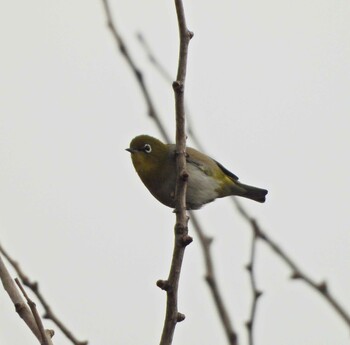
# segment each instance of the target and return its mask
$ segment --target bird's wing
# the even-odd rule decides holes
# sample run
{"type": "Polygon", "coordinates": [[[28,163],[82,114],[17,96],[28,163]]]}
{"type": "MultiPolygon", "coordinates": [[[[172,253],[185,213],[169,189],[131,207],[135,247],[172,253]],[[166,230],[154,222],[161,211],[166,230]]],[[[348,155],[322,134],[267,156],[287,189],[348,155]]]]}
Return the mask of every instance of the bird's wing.
{"type": "Polygon", "coordinates": [[[203,163],[188,154],[186,156],[186,161],[187,163],[195,166],[201,171],[205,174],[210,176],[212,173],[203,163]]]}
{"type": "Polygon", "coordinates": [[[205,157],[209,158],[204,163],[201,159],[201,157],[205,155],[201,153],[200,154],[201,156],[198,155],[199,152],[191,148],[188,148],[187,153],[186,159],[187,163],[194,165],[200,170],[204,173],[209,176],[213,175],[214,172],[216,167],[219,167],[222,172],[229,177],[235,181],[237,181],[238,177],[227,169],[221,164],[215,160],[208,156],[205,157]]]}
{"type": "Polygon", "coordinates": [[[214,160],[215,162],[218,166],[223,172],[234,180],[239,180],[239,178],[234,174],[227,169],[221,164],[215,160],[214,160]]]}

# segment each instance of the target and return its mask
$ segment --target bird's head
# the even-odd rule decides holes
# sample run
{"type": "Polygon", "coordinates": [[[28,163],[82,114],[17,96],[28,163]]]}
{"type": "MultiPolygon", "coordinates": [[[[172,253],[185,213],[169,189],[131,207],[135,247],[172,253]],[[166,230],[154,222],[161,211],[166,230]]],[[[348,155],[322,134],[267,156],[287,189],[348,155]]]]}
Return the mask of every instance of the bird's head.
{"type": "Polygon", "coordinates": [[[160,169],[169,155],[169,147],[156,138],[146,135],[141,135],[136,137],[131,141],[130,146],[126,150],[130,152],[134,167],[138,173],[153,171],[160,169]]]}

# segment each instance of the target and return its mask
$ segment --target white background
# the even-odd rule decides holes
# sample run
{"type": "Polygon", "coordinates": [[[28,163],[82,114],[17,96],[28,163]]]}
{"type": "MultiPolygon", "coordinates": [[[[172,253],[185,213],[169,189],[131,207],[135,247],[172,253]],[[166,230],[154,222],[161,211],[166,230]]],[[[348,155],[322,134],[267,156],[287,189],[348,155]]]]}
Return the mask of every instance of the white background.
{"type": "MultiPolygon", "coordinates": [[[[88,339],[91,344],[156,345],[160,339],[165,307],[165,294],[154,285],[156,281],[167,277],[172,252],[174,216],[170,210],[156,201],[138,179],[125,148],[134,136],[145,133],[160,137],[148,114],[137,84],[107,29],[101,1],[4,1],[0,6],[0,241],[31,278],[40,282],[40,287],[55,312],[80,340],[88,339]]],[[[292,256],[305,272],[317,281],[327,280],[331,291],[346,309],[350,312],[350,221],[349,217],[350,71],[350,2],[344,0],[232,1],[185,1],[188,26],[195,34],[190,46],[186,95],[194,128],[207,152],[240,177],[240,181],[270,189],[265,205],[243,200],[244,205],[270,235],[292,256]]],[[[341,345],[350,343],[349,329],[322,298],[299,281],[289,281],[290,270],[262,244],[258,246],[257,283],[264,293],[259,302],[255,332],[256,345],[341,345]]],[[[145,77],[163,121],[174,138],[174,105],[172,89],[150,65],[134,35],[141,31],[164,66],[175,76],[178,52],[178,31],[173,1],[110,1],[117,25],[145,77]]],[[[248,319],[251,297],[248,276],[244,266],[248,261],[251,231],[228,200],[218,200],[196,212],[208,234],[214,237],[213,251],[219,283],[242,344],[248,344],[244,322],[248,319]]],[[[186,320],[177,326],[173,344],[225,344],[226,340],[204,279],[203,261],[198,240],[189,226],[195,242],[187,248],[180,284],[180,311],[186,314],[186,320]]],[[[36,340],[16,314],[6,293],[0,291],[0,344],[37,344],[36,340]]],[[[57,330],[54,344],[69,344],[57,330]]],[[[56,328],[47,320],[46,328],[56,328]]]]}

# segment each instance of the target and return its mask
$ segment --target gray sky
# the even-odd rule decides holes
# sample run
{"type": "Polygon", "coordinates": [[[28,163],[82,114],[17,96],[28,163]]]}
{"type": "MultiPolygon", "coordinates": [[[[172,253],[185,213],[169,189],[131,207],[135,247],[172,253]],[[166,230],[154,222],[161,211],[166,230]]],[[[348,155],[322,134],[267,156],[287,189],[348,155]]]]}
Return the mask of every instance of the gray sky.
{"type": "MultiPolygon", "coordinates": [[[[101,1],[52,2],[34,0],[23,2],[7,2],[0,6],[0,241],[32,278],[39,281],[43,292],[58,315],[80,339],[88,339],[91,344],[156,344],[159,340],[164,316],[165,294],[154,285],[156,281],[167,277],[172,249],[174,216],[170,210],[156,201],[138,179],[125,148],[134,136],[145,133],[160,137],[154,125],[146,116],[146,108],[135,81],[107,30],[101,1]]],[[[240,181],[269,189],[268,201],[262,205],[243,199],[244,206],[313,279],[328,281],[331,291],[346,309],[350,311],[349,201],[350,87],[350,3],[346,1],[254,1],[185,2],[188,25],[195,34],[190,46],[186,95],[196,132],[207,152],[239,176],[240,181]]],[[[349,329],[320,297],[301,283],[289,281],[290,271],[262,244],[258,246],[257,283],[264,294],[259,303],[255,333],[257,344],[310,345],[349,344],[349,329]]],[[[111,1],[118,27],[142,70],[167,129],[174,136],[174,103],[172,90],[149,64],[135,37],[141,31],[172,76],[176,72],[178,49],[177,25],[173,1],[111,1]]],[[[213,252],[220,286],[243,344],[247,343],[244,323],[248,318],[251,299],[248,276],[244,266],[249,259],[250,229],[227,200],[219,200],[197,212],[206,232],[215,238],[213,252]]],[[[205,268],[196,236],[187,249],[180,284],[180,310],[188,318],[176,328],[175,344],[225,344],[225,338],[203,278],[205,268]]],[[[0,298],[0,344],[37,343],[16,314],[6,294],[2,291],[0,298]]],[[[57,332],[54,344],[69,343],[57,332]]]]}

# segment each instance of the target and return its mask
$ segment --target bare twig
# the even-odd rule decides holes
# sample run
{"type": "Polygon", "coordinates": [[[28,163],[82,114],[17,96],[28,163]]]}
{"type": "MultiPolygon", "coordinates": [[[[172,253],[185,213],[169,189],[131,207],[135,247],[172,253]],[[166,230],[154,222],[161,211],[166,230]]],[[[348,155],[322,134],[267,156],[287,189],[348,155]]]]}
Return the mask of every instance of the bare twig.
{"type": "Polygon", "coordinates": [[[246,267],[249,273],[251,287],[253,298],[249,320],[245,323],[248,331],[249,345],[254,345],[254,327],[256,314],[257,304],[258,299],[263,293],[257,289],[256,281],[255,276],[255,266],[256,246],[258,237],[254,231],[251,245],[250,260],[246,267]]]}
{"type": "Polygon", "coordinates": [[[193,226],[199,238],[203,252],[204,260],[205,260],[206,274],[205,278],[210,290],[221,321],[228,341],[228,344],[233,345],[238,345],[238,338],[237,334],[234,329],[228,313],[224,303],[218,286],[213,263],[211,251],[211,246],[213,239],[207,236],[203,231],[196,217],[192,217],[195,215],[191,211],[191,217],[193,226]]]}
{"type": "Polygon", "coordinates": [[[328,289],[327,283],[325,281],[317,283],[304,273],[297,265],[276,242],[263,231],[256,220],[248,215],[248,214],[236,198],[233,198],[235,204],[238,210],[242,216],[246,221],[250,223],[252,229],[255,235],[265,243],[282,261],[292,270],[291,279],[300,279],[307,285],[315,291],[316,291],[332,306],[335,311],[343,320],[347,325],[350,329],[350,316],[336,299],[330,293],[328,289]]]}
{"type": "MultiPolygon", "coordinates": [[[[144,49],[149,60],[158,72],[163,78],[167,82],[172,83],[172,78],[166,69],[159,61],[154,54],[150,46],[143,35],[138,32],[137,37],[143,48],[144,49]]],[[[205,151],[202,146],[196,135],[189,111],[185,101],[186,117],[186,121],[187,127],[186,125],[187,132],[190,137],[195,145],[195,147],[201,151],[205,151]]]]}
{"type": "Polygon", "coordinates": [[[21,280],[24,285],[31,289],[36,296],[40,302],[44,309],[45,313],[43,317],[52,321],[62,332],[74,345],[85,345],[89,343],[86,341],[79,341],[54,313],[39,289],[39,284],[30,280],[28,276],[23,272],[20,266],[17,261],[13,260],[10,256],[0,244],[0,251],[12,266],[21,280]]]}
{"type": "Polygon", "coordinates": [[[142,33],[137,33],[137,38],[146,53],[149,60],[154,66],[156,69],[162,76],[167,82],[172,83],[173,79],[173,78],[169,73],[165,67],[160,63],[158,59],[156,59],[148,43],[142,33]]]}
{"type": "Polygon", "coordinates": [[[186,197],[188,174],[186,170],[186,145],[185,122],[184,93],[186,75],[188,48],[189,42],[193,35],[187,28],[186,23],[183,5],[181,0],[175,0],[175,4],[180,35],[180,41],[179,58],[177,78],[173,85],[175,97],[176,123],[176,157],[177,177],[175,193],[175,209],[176,217],[174,247],[170,271],[166,284],[162,286],[167,291],[167,302],[165,319],[160,344],[163,345],[170,345],[172,342],[176,324],[184,319],[184,315],[178,312],[178,287],[183,259],[186,246],[193,240],[188,234],[188,217],[186,213],[186,197]]]}
{"type": "Polygon", "coordinates": [[[41,334],[34,317],[31,311],[26,304],[17,288],[17,287],[9,273],[0,255],[0,278],[4,287],[5,291],[7,292],[16,308],[16,311],[36,337],[42,345],[43,341],[41,334]]]}
{"type": "Polygon", "coordinates": [[[50,339],[51,339],[54,334],[54,332],[53,331],[49,332],[51,331],[46,332],[43,325],[41,318],[37,310],[36,305],[29,297],[20,282],[18,278],[14,278],[17,285],[21,291],[27,302],[30,308],[33,315],[42,338],[42,344],[45,345],[50,345],[51,343],[50,339]]]}
{"type": "Polygon", "coordinates": [[[136,78],[139,86],[143,95],[148,108],[148,114],[156,123],[165,141],[169,143],[170,139],[166,132],[165,128],[162,123],[157,112],[147,87],[146,87],[143,74],[137,66],[132,58],[130,53],[123,39],[119,33],[116,27],[110,8],[108,0],[102,0],[103,5],[105,12],[107,20],[107,25],[111,32],[115,40],[122,55],[123,55],[136,78]]]}

